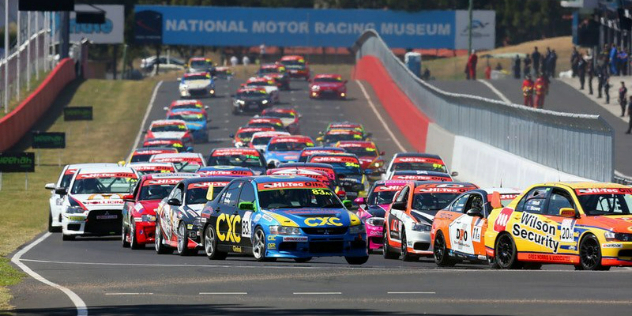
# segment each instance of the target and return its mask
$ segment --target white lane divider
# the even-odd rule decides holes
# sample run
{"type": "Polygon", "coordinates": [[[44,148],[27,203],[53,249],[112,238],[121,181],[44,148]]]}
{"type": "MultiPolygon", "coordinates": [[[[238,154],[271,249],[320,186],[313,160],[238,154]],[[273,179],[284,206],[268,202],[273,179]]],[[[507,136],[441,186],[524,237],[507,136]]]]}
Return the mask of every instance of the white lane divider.
{"type": "Polygon", "coordinates": [[[386,293],[389,294],[436,294],[436,292],[422,292],[416,291],[418,292],[412,291],[413,292],[397,291],[390,291],[386,293]]]}
{"type": "Polygon", "coordinates": [[[71,290],[65,287],[52,282],[46,279],[39,274],[35,272],[23,263],[21,261],[21,257],[35,246],[43,241],[51,235],[51,233],[47,232],[39,238],[34,241],[19,251],[12,257],[11,262],[16,265],[26,273],[36,280],[61,291],[68,296],[77,309],[77,316],[88,316],[88,309],[84,301],[75,293],[71,290]]]}
{"type": "Polygon", "coordinates": [[[512,104],[512,102],[501,92],[492,85],[489,81],[481,79],[476,80],[484,84],[488,87],[504,102],[508,104],[512,104]]]}
{"type": "Polygon", "coordinates": [[[356,80],[356,82],[359,86],[369,105],[378,119],[380,121],[384,128],[392,139],[399,149],[399,150],[403,152],[406,151],[406,150],[399,141],[387,124],[381,115],[377,110],[375,106],[367,92],[364,86],[360,81],[356,80]]]}
{"type": "Polygon", "coordinates": [[[132,292],[119,292],[117,293],[105,293],[106,296],[118,296],[135,295],[152,295],[155,293],[150,293],[132,292]]]}
{"type": "Polygon", "coordinates": [[[157,94],[157,93],[163,82],[164,81],[160,81],[155,87],[153,92],[151,98],[144,116],[137,135],[133,145],[127,158],[127,162],[128,161],[130,160],[135,148],[138,147],[142,133],[150,112],[153,107],[157,94]]]}
{"type": "Polygon", "coordinates": [[[343,293],[341,292],[293,292],[293,295],[340,295],[343,293]]]}
{"type": "Polygon", "coordinates": [[[245,292],[200,292],[199,295],[246,295],[249,293],[245,292]]]}

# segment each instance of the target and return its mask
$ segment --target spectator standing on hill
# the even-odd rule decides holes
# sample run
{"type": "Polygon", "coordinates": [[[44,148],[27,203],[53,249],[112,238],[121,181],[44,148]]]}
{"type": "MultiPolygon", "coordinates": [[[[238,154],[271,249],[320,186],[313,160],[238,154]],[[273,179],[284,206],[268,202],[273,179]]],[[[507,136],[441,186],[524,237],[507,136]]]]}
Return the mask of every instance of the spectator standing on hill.
{"type": "Polygon", "coordinates": [[[597,98],[601,98],[602,97],[602,93],[605,81],[605,76],[608,72],[604,57],[602,56],[601,56],[595,69],[596,74],[598,79],[598,94],[597,98]]]}
{"type": "Polygon", "coordinates": [[[577,65],[576,69],[578,77],[579,77],[580,85],[580,90],[584,89],[585,82],[586,68],[586,62],[583,56],[580,56],[577,65]]]}
{"type": "Polygon", "coordinates": [[[631,134],[632,130],[632,96],[630,96],[628,105],[627,106],[627,112],[629,119],[629,126],[627,131],[626,134],[631,134]]]}
{"type": "Polygon", "coordinates": [[[533,63],[534,71],[537,73],[541,72],[540,66],[541,56],[540,52],[538,51],[538,47],[536,46],[531,54],[531,58],[533,63]]]}
{"type": "Polygon", "coordinates": [[[528,107],[533,107],[533,92],[534,84],[532,80],[530,75],[527,75],[523,82],[522,86],[522,90],[524,98],[524,105],[528,107]]]}
{"type": "Polygon", "coordinates": [[[517,54],[514,60],[514,64],[513,68],[514,74],[514,78],[518,79],[520,78],[521,70],[521,63],[520,56],[517,54]]]}
{"type": "Polygon", "coordinates": [[[629,56],[627,51],[622,49],[621,49],[618,54],[617,58],[618,64],[617,62],[618,68],[618,73],[621,75],[626,76],[627,74],[627,67],[629,56]]]}
{"type": "Polygon", "coordinates": [[[524,77],[531,74],[531,62],[532,62],[531,58],[529,54],[528,53],[525,57],[524,62],[524,67],[523,74],[524,72],[524,77]]]}
{"type": "Polygon", "coordinates": [[[609,76],[607,75],[605,79],[604,88],[604,92],[606,100],[605,104],[609,104],[610,97],[609,92],[611,86],[609,82],[609,76]]]}
{"type": "Polygon", "coordinates": [[[622,80],[621,82],[621,86],[619,90],[619,100],[618,100],[621,107],[622,112],[621,113],[621,117],[624,117],[625,115],[626,108],[627,104],[627,89],[624,82],[622,80]]]}
{"type": "Polygon", "coordinates": [[[555,78],[556,74],[556,65],[558,56],[557,55],[555,49],[553,49],[551,55],[550,63],[549,68],[550,72],[549,76],[555,78]]]}
{"type": "Polygon", "coordinates": [[[545,75],[546,76],[550,76],[550,61],[552,56],[552,52],[550,48],[548,46],[547,49],[545,57],[543,59],[541,69],[542,67],[542,71],[545,75]]]}
{"type": "Polygon", "coordinates": [[[593,87],[592,82],[594,75],[594,68],[592,56],[590,54],[586,56],[585,55],[586,65],[586,72],[588,76],[588,82],[589,94],[592,95],[593,93],[593,87]]]}
{"type": "Polygon", "coordinates": [[[572,72],[572,77],[574,77],[578,75],[578,65],[581,58],[581,57],[577,49],[577,47],[573,47],[573,50],[570,59],[571,66],[572,72]]]}
{"type": "Polygon", "coordinates": [[[476,69],[477,65],[478,57],[475,50],[474,49],[468,59],[467,66],[468,71],[470,80],[476,80],[476,69]]]}
{"type": "Polygon", "coordinates": [[[535,101],[534,107],[537,108],[543,108],[544,100],[547,93],[548,87],[547,80],[543,74],[539,74],[539,76],[534,83],[535,101]]]}
{"type": "Polygon", "coordinates": [[[260,52],[260,64],[266,63],[265,62],[266,46],[262,43],[259,48],[260,52]]]}
{"type": "Polygon", "coordinates": [[[618,51],[616,45],[612,45],[612,48],[610,49],[609,58],[610,74],[615,76],[618,75],[617,68],[617,55],[618,51]]]}
{"type": "Polygon", "coordinates": [[[238,59],[237,57],[233,55],[230,59],[230,62],[233,67],[235,67],[238,63],[238,59]]]}

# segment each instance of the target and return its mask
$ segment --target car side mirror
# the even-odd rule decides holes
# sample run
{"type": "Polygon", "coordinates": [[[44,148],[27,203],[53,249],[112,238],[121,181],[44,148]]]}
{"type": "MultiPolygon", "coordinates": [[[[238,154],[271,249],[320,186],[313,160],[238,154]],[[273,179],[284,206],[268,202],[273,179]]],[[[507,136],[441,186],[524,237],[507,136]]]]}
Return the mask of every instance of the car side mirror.
{"type": "Polygon", "coordinates": [[[169,108],[167,107],[163,107],[164,112],[165,111],[168,111],[169,108]]]}
{"type": "Polygon", "coordinates": [[[466,212],[467,215],[472,216],[477,216],[481,217],[483,216],[481,208],[472,208],[466,212]]]}
{"type": "Polygon", "coordinates": [[[571,208],[561,208],[559,211],[559,216],[569,218],[576,218],[577,213],[575,209],[571,208]]]}
{"type": "Polygon", "coordinates": [[[369,174],[370,176],[373,172],[373,170],[369,169],[365,169],[363,173],[368,176],[369,174]]]}
{"type": "Polygon", "coordinates": [[[233,138],[236,136],[233,134],[229,134],[229,138],[233,138]]]}
{"type": "Polygon", "coordinates": [[[385,155],[385,151],[381,151],[379,154],[380,156],[384,156],[385,155]]]}
{"type": "Polygon", "coordinates": [[[407,209],[406,208],[406,202],[404,201],[396,201],[394,202],[393,202],[391,207],[394,209],[403,210],[407,209]]]}
{"type": "Polygon", "coordinates": [[[353,205],[352,201],[348,200],[343,200],[342,202],[344,207],[348,209],[353,207],[353,205]]]}
{"type": "Polygon", "coordinates": [[[372,132],[368,132],[370,133],[365,133],[365,138],[369,138],[372,137],[372,132]]]}
{"type": "Polygon", "coordinates": [[[145,134],[149,131],[146,130],[143,130],[142,133],[145,134]]]}
{"type": "Polygon", "coordinates": [[[498,191],[494,191],[492,194],[490,202],[492,209],[496,209],[504,207],[503,206],[501,202],[501,197],[499,192],[498,191]]]}
{"type": "Polygon", "coordinates": [[[176,206],[180,206],[181,204],[181,203],[178,199],[172,198],[171,200],[170,198],[167,202],[168,205],[176,206]]]}
{"type": "Polygon", "coordinates": [[[274,161],[271,161],[267,163],[267,168],[275,168],[277,167],[274,161]]]}
{"type": "Polygon", "coordinates": [[[180,77],[176,78],[176,80],[180,82],[181,80],[182,82],[182,78],[180,77]]]}
{"type": "Polygon", "coordinates": [[[325,141],[324,140],[324,137],[320,136],[322,137],[318,137],[317,136],[316,141],[321,142],[325,141]]]}
{"type": "Polygon", "coordinates": [[[451,176],[454,177],[458,176],[460,174],[458,172],[454,171],[452,173],[451,171],[451,176]]]}
{"type": "Polygon", "coordinates": [[[45,189],[51,190],[55,190],[56,188],[56,187],[55,183],[49,183],[45,184],[45,189]]]}
{"type": "Polygon", "coordinates": [[[209,106],[206,106],[205,104],[204,109],[209,109],[209,106]]]}
{"type": "Polygon", "coordinates": [[[365,198],[363,197],[359,197],[355,199],[354,202],[354,203],[358,205],[363,204],[365,204],[365,198]]]}
{"type": "Polygon", "coordinates": [[[241,210],[251,211],[255,211],[255,207],[254,203],[250,202],[241,202],[238,204],[238,208],[241,210]]]}
{"type": "Polygon", "coordinates": [[[190,153],[194,152],[194,148],[192,147],[187,147],[186,150],[186,152],[190,152],[190,153]]]}
{"type": "Polygon", "coordinates": [[[122,198],[125,202],[133,202],[135,201],[134,196],[130,194],[131,195],[123,195],[122,198]]]}
{"type": "Polygon", "coordinates": [[[66,188],[62,187],[58,187],[55,189],[55,193],[59,195],[66,195],[68,194],[68,190],[66,188]]]}

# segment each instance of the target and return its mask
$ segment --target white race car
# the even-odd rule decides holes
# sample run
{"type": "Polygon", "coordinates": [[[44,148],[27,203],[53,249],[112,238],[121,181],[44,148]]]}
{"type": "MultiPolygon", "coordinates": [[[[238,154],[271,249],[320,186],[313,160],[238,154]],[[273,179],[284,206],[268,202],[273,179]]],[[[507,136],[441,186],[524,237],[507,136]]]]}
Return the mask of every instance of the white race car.
{"type": "Polygon", "coordinates": [[[93,236],[120,235],[122,226],[122,209],[124,205],[124,196],[128,195],[138,180],[138,175],[134,170],[128,167],[104,167],[82,168],[76,171],[67,188],[58,188],[54,191],[62,197],[62,230],[63,240],[71,240],[78,236],[93,236]]]}
{"type": "Polygon", "coordinates": [[[198,97],[215,96],[216,93],[215,88],[215,84],[214,80],[209,73],[203,72],[205,73],[188,73],[186,74],[180,79],[179,90],[181,98],[198,97]]]}
{"type": "Polygon", "coordinates": [[[261,152],[265,152],[265,150],[269,143],[270,139],[276,136],[290,136],[290,133],[286,132],[268,131],[262,132],[255,132],[252,136],[249,145],[250,148],[254,148],[261,152]]]}
{"type": "Polygon", "coordinates": [[[404,171],[434,171],[449,174],[453,177],[458,176],[458,172],[453,172],[450,174],[445,163],[440,156],[432,154],[408,152],[404,152],[395,154],[387,167],[386,172],[382,177],[383,180],[391,180],[394,172],[399,170],[404,171]]]}
{"type": "Polygon", "coordinates": [[[270,96],[273,103],[276,104],[280,103],[280,94],[279,89],[274,79],[269,77],[250,77],[247,81],[242,87],[257,88],[264,88],[270,96]]]}
{"type": "Polygon", "coordinates": [[[49,208],[48,231],[51,232],[61,232],[62,223],[62,215],[61,217],[62,209],[63,196],[56,193],[55,190],[58,188],[63,188],[67,189],[69,184],[77,170],[82,168],[99,167],[116,167],[118,164],[110,163],[89,163],[85,164],[81,164],[65,165],[56,183],[49,183],[45,185],[45,189],[51,190],[51,196],[49,200],[49,208]]]}

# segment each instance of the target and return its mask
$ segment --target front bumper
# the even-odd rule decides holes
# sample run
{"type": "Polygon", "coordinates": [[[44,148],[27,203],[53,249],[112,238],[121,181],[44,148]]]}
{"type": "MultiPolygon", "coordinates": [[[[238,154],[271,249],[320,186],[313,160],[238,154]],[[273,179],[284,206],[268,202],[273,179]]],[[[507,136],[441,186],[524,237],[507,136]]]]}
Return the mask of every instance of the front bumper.
{"type": "Polygon", "coordinates": [[[335,90],[320,90],[316,91],[312,90],[311,92],[310,90],[310,97],[313,98],[346,98],[346,92],[343,92],[335,90]]]}
{"type": "Polygon", "coordinates": [[[430,256],[434,254],[431,248],[431,240],[430,231],[420,231],[422,232],[414,231],[410,230],[412,229],[407,229],[406,232],[407,249],[408,253],[424,256],[430,256]]]}
{"type": "Polygon", "coordinates": [[[80,236],[84,235],[99,236],[116,235],[121,234],[122,220],[121,210],[94,210],[87,213],[75,214],[62,214],[62,233],[65,235],[71,235],[80,236]]]}
{"type": "Polygon", "coordinates": [[[136,239],[137,243],[142,244],[146,244],[155,242],[155,222],[134,222],[135,227],[136,239]]]}
{"type": "Polygon", "coordinates": [[[291,236],[285,235],[271,235],[267,236],[266,247],[266,257],[279,258],[296,258],[319,257],[333,257],[337,256],[352,257],[363,257],[367,256],[366,234],[362,234],[352,235],[347,233],[340,235],[295,235],[291,236]]]}
{"type": "Polygon", "coordinates": [[[383,227],[379,226],[373,226],[366,224],[368,225],[365,225],[367,233],[367,237],[369,245],[368,244],[369,249],[373,250],[375,249],[379,249],[383,247],[383,227]]]}
{"type": "Polygon", "coordinates": [[[193,139],[196,141],[204,141],[208,140],[208,132],[205,126],[204,128],[191,130],[192,131],[193,139]]]}
{"type": "Polygon", "coordinates": [[[192,89],[180,90],[180,95],[182,98],[193,97],[200,97],[215,96],[215,89],[213,88],[205,88],[201,89],[192,89]]]}

